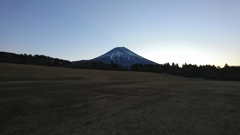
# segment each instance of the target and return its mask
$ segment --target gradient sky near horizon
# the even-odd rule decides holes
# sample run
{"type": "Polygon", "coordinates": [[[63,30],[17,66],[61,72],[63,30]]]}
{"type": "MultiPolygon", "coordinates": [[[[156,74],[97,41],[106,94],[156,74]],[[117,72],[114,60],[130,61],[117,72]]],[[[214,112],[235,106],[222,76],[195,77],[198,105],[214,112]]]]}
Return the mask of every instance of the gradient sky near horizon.
{"type": "Polygon", "coordinates": [[[179,64],[188,63],[200,65],[210,64],[223,67],[226,63],[230,65],[240,65],[240,0],[0,0],[0,51],[4,51],[16,53],[40,54],[72,61],[86,59],[91,59],[100,55],[116,47],[123,46],[144,57],[158,63],[174,62],[179,64]]]}

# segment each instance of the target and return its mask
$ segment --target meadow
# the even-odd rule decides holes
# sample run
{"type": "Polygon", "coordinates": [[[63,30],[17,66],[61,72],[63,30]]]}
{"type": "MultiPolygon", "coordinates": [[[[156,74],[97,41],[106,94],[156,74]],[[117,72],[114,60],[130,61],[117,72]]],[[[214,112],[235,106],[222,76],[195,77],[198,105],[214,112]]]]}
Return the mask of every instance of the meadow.
{"type": "Polygon", "coordinates": [[[91,70],[28,65],[0,63],[0,135],[40,135],[44,134],[51,135],[97,135],[108,135],[112,134],[123,135],[141,135],[151,134],[162,135],[184,135],[188,134],[201,135],[235,135],[240,133],[240,83],[228,81],[214,81],[197,78],[187,78],[163,74],[140,72],[118,71],[91,70]]]}

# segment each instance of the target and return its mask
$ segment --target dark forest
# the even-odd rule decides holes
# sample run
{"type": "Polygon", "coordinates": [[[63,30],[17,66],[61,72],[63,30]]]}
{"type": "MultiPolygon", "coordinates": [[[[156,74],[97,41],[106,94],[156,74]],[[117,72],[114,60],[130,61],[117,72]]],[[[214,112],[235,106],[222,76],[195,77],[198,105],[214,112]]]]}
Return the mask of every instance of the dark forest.
{"type": "Polygon", "coordinates": [[[166,63],[162,65],[158,64],[152,65],[154,64],[137,64],[131,65],[131,67],[130,68],[124,67],[121,66],[116,64],[112,61],[111,63],[107,64],[100,61],[89,61],[71,62],[67,60],[60,59],[42,55],[20,54],[11,53],[5,52],[0,52],[0,62],[9,63],[26,64],[46,66],[65,67],[72,68],[93,69],[106,70],[129,71],[150,72],[159,73],[163,73],[187,77],[193,77],[209,79],[214,80],[223,80],[236,81],[240,81],[240,66],[229,66],[227,63],[223,68],[217,67],[214,65],[202,65],[198,66],[193,64],[183,64],[182,67],[175,63],[170,64],[166,63]]]}

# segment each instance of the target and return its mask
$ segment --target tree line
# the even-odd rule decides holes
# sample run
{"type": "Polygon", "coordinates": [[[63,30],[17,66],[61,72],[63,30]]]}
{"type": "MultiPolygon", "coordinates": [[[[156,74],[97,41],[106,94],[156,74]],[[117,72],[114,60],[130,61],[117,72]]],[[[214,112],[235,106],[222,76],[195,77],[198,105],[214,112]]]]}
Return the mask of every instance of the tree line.
{"type": "Polygon", "coordinates": [[[68,67],[71,67],[72,63],[70,61],[66,60],[59,59],[57,58],[53,58],[48,56],[40,55],[23,54],[19,54],[4,52],[0,52],[0,62],[10,63],[27,64],[35,65],[50,66],[68,67]]]}
{"type": "Polygon", "coordinates": [[[109,63],[105,63],[100,61],[80,61],[78,62],[73,62],[73,63],[72,67],[75,68],[90,69],[108,70],[123,71],[128,71],[129,69],[120,65],[117,64],[112,61],[108,64],[109,63]]]}
{"type": "Polygon", "coordinates": [[[163,73],[187,77],[196,77],[215,80],[227,80],[240,81],[240,66],[230,66],[226,64],[223,68],[217,67],[213,65],[203,65],[199,66],[192,64],[183,64],[181,68],[178,64],[172,63],[173,64],[166,63],[162,65],[156,64],[155,65],[151,64],[133,64],[130,68],[124,67],[115,63],[112,60],[109,64],[98,61],[87,61],[71,62],[67,60],[64,60],[43,55],[19,54],[4,52],[0,52],[0,62],[11,63],[25,64],[38,65],[46,66],[67,67],[72,68],[93,69],[106,70],[129,71],[135,71],[148,72],[163,73]]]}
{"type": "Polygon", "coordinates": [[[200,66],[189,64],[183,64],[182,67],[179,67],[179,65],[174,63],[171,64],[171,65],[168,63],[163,64],[165,65],[161,65],[155,64],[157,65],[148,64],[142,65],[144,64],[135,64],[131,66],[130,70],[133,71],[153,72],[160,73],[164,73],[168,74],[181,76],[188,77],[196,77],[208,79],[217,80],[225,80],[240,81],[240,66],[229,66],[226,64],[223,68],[217,67],[213,65],[200,65],[200,66]]]}

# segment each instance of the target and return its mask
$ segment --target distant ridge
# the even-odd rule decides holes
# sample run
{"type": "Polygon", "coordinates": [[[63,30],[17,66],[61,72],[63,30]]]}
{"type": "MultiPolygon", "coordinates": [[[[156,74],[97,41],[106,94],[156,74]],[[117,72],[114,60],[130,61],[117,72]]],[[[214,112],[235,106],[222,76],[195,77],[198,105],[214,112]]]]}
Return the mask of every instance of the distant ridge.
{"type": "Polygon", "coordinates": [[[117,47],[100,56],[90,60],[91,61],[101,61],[105,63],[111,63],[112,60],[115,63],[124,67],[129,67],[133,64],[158,64],[141,56],[124,47],[117,47]]]}

